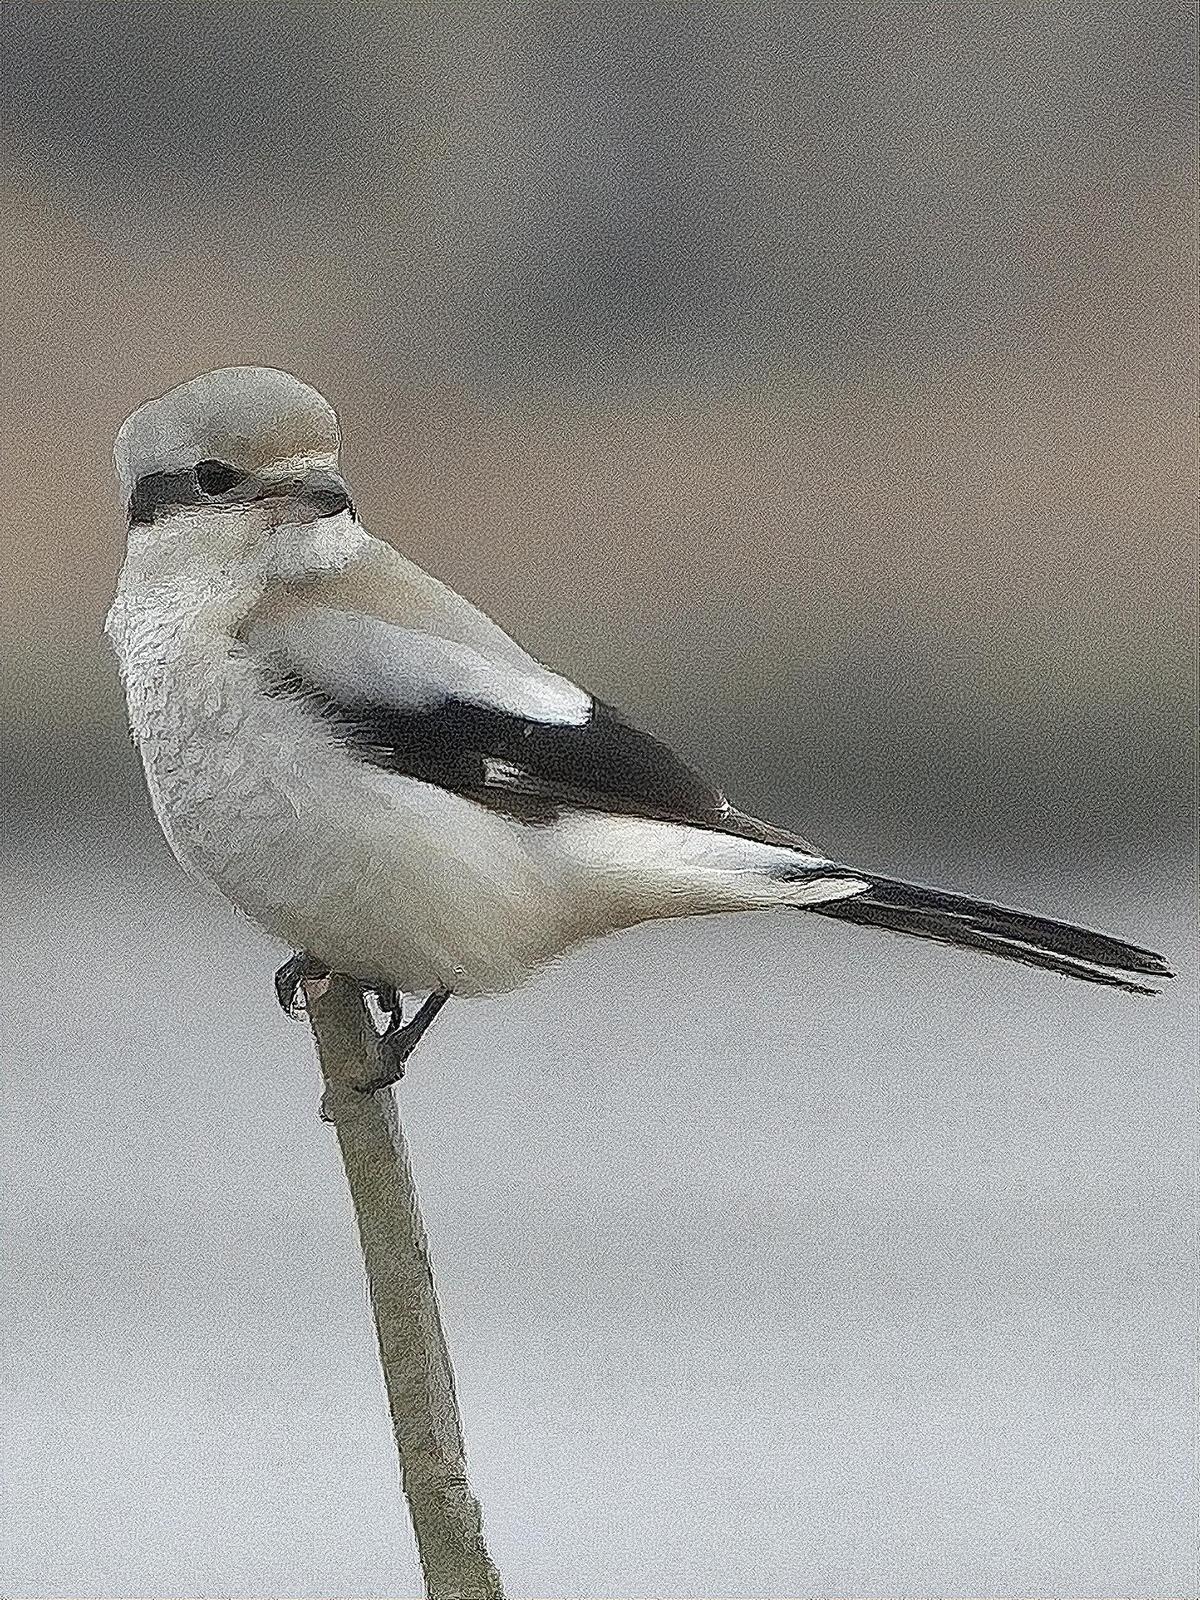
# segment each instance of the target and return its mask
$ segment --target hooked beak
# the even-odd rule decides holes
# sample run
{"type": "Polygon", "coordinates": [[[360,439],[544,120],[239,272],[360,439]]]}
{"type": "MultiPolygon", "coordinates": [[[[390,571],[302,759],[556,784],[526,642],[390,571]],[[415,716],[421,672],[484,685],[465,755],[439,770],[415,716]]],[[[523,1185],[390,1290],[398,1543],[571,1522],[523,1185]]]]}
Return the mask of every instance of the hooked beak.
{"type": "Polygon", "coordinates": [[[285,478],[266,478],[250,475],[223,493],[212,497],[213,502],[219,504],[260,503],[273,525],[290,525],[306,523],[354,509],[346,486],[338,473],[326,470],[315,470],[300,476],[285,478]]]}

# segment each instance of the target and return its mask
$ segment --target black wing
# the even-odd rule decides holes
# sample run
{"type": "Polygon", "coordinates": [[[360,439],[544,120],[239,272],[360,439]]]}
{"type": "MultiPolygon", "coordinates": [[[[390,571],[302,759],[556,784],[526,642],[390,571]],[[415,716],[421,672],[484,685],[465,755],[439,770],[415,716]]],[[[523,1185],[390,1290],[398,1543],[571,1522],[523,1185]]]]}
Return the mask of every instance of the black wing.
{"type": "Polygon", "coordinates": [[[422,706],[400,706],[341,695],[286,666],[267,662],[261,668],[270,693],[296,697],[329,723],[357,757],[373,766],[435,785],[531,822],[548,821],[567,809],[604,810],[722,830],[735,815],[724,793],[680,760],[666,745],[623,720],[611,707],[594,699],[588,720],[579,724],[544,722],[450,696],[422,706]]]}

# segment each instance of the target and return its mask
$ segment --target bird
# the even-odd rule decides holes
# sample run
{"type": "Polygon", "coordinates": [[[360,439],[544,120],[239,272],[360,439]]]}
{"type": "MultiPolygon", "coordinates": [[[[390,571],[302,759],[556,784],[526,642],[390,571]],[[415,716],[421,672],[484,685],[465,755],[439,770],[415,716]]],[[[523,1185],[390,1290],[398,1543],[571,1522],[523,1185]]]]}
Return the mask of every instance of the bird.
{"type": "Polygon", "coordinates": [[[152,807],[179,865],[295,952],[275,973],[276,996],[290,1015],[304,986],[340,972],[376,999],[380,1032],[374,1090],[398,1081],[416,1044],[448,999],[508,992],[582,942],[655,919],[735,911],[795,909],[973,951],[1144,996],[1172,974],[1163,957],[1110,935],[842,863],[796,834],[738,810],[720,788],[611,706],[530,655],[489,616],[362,526],[341,469],[338,416],[317,390],[285,371],[234,366],[200,375],[134,410],[118,431],[113,458],[128,523],[126,554],[104,629],[115,651],[152,807]]]}

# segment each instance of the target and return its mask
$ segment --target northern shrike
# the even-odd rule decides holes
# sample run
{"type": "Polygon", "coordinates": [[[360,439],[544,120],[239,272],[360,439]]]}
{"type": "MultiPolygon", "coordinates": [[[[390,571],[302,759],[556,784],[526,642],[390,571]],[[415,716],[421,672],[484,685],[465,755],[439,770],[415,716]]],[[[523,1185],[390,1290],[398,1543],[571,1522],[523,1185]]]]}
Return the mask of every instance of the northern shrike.
{"type": "Polygon", "coordinates": [[[362,528],[339,470],[339,427],[332,407],[311,387],[278,370],[236,367],[202,375],[138,409],[119,430],[114,459],[129,518],[127,554],[106,628],[117,653],[154,811],[180,864],[298,952],[276,975],[281,1002],[290,1010],[301,980],[339,970],[385,998],[379,1084],[397,1079],[414,1044],[446,998],[508,991],[579,942],[653,918],[794,907],[975,950],[1140,994],[1156,992],[1128,976],[1170,977],[1162,957],[1106,935],[956,894],[915,886],[829,859],[802,838],[738,812],[715,786],[591,694],[532,658],[482,612],[362,528]],[[403,995],[429,996],[409,1023],[400,1012],[403,995]]]}

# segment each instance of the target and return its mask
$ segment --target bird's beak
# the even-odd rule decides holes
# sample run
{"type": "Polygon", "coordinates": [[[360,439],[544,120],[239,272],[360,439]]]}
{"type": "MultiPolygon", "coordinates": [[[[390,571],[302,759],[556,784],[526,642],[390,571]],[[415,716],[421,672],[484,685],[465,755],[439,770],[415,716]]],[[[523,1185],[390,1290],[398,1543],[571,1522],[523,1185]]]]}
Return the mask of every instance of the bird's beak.
{"type": "Polygon", "coordinates": [[[310,514],[303,520],[314,522],[319,517],[337,517],[339,510],[350,510],[350,493],[337,473],[326,472],[306,472],[302,478],[286,478],[281,482],[272,483],[268,479],[263,499],[284,499],[295,502],[310,514]]]}
{"type": "Polygon", "coordinates": [[[290,477],[249,476],[224,494],[214,497],[217,504],[252,503],[261,506],[271,526],[302,525],[353,508],[346,485],[340,476],[331,470],[321,469],[290,477]]]}

